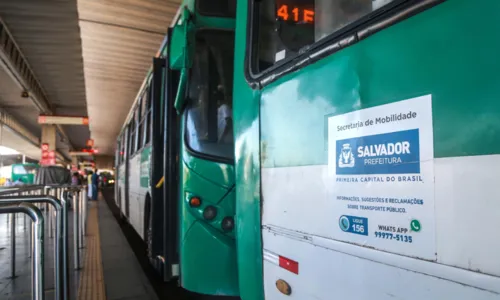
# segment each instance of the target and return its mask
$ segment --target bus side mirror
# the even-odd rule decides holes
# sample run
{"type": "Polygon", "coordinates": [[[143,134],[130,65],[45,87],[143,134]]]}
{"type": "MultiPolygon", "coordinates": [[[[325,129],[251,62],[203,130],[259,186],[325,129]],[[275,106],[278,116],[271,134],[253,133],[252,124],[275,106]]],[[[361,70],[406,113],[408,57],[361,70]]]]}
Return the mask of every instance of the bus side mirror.
{"type": "Polygon", "coordinates": [[[192,22],[192,15],[187,6],[184,6],[182,13],[173,30],[170,45],[171,45],[169,50],[170,64],[171,69],[176,70],[180,70],[180,78],[176,96],[175,99],[174,106],[178,114],[181,113],[186,101],[185,94],[186,96],[186,87],[188,74],[193,62],[194,44],[194,26],[192,22]]]}
{"type": "Polygon", "coordinates": [[[180,114],[181,114],[186,101],[186,90],[185,92],[186,87],[187,79],[189,71],[187,68],[183,68],[181,71],[179,80],[179,84],[175,98],[174,107],[179,115],[180,114]]]}
{"type": "Polygon", "coordinates": [[[193,46],[194,40],[193,34],[194,32],[194,27],[191,20],[191,13],[186,6],[183,9],[182,14],[175,25],[173,29],[172,35],[172,39],[170,42],[170,55],[170,67],[174,70],[181,70],[191,67],[194,45],[193,46]]]}

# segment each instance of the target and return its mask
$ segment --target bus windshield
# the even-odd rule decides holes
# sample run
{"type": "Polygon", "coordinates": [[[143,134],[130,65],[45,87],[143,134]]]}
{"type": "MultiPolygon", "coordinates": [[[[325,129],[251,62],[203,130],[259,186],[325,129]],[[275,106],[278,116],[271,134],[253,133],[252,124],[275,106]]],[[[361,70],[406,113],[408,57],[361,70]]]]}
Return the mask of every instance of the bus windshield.
{"type": "Polygon", "coordinates": [[[12,170],[13,174],[19,175],[34,174],[36,173],[37,166],[35,165],[14,165],[12,170]]]}
{"type": "Polygon", "coordinates": [[[234,160],[234,151],[232,117],[232,101],[234,32],[219,30],[200,30],[196,36],[196,49],[193,64],[191,71],[188,91],[189,95],[189,102],[187,110],[186,127],[186,142],[190,150],[201,154],[230,160],[234,160]]]}

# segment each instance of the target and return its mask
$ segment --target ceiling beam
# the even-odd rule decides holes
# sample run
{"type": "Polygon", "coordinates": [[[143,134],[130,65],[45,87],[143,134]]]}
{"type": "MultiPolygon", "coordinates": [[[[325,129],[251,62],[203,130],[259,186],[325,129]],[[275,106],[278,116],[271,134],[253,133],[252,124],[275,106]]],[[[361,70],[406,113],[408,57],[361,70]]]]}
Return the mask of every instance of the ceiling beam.
{"type": "MultiPolygon", "coordinates": [[[[18,46],[3,20],[0,17],[0,65],[19,87],[20,91],[27,92],[27,96],[38,110],[40,113],[50,115],[54,114],[53,106],[51,105],[41,84],[36,77],[26,58],[25,57],[18,46]]],[[[58,130],[61,135],[66,138],[68,146],[72,149],[74,148],[62,127],[58,126],[58,130]]]]}
{"type": "MultiPolygon", "coordinates": [[[[6,112],[0,109],[0,125],[3,125],[12,132],[29,143],[36,147],[40,147],[41,143],[40,138],[34,135],[15,118],[6,112]]],[[[56,154],[59,159],[64,160],[69,160],[64,154],[57,150],[56,154]]]]}

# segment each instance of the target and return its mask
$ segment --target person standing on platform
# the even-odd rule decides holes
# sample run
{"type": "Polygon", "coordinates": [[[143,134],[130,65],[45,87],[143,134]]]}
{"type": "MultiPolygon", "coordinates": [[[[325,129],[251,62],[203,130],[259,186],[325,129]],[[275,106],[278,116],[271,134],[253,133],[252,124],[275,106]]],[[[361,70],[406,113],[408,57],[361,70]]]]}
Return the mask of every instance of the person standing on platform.
{"type": "Polygon", "coordinates": [[[81,184],[78,172],[74,172],[72,176],[72,185],[77,186],[81,184]]]}
{"type": "Polygon", "coordinates": [[[87,182],[88,194],[88,198],[92,200],[93,191],[92,188],[92,176],[93,172],[91,171],[89,171],[87,175],[87,182]]]}
{"type": "Polygon", "coordinates": [[[91,177],[92,187],[92,198],[93,200],[97,200],[98,196],[98,187],[99,175],[97,174],[98,170],[96,169],[94,173],[93,173],[91,177]]]}

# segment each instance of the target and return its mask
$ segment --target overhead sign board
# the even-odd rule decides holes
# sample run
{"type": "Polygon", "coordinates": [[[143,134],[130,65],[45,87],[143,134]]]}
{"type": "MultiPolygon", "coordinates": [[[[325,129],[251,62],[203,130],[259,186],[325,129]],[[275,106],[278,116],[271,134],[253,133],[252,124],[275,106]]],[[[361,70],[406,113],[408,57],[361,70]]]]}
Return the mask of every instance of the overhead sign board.
{"type": "Polygon", "coordinates": [[[41,124],[49,124],[70,125],[88,125],[89,121],[88,117],[84,117],[62,116],[52,116],[40,115],[38,119],[38,123],[41,124]]]}
{"type": "Polygon", "coordinates": [[[93,154],[93,152],[76,151],[72,151],[68,153],[71,155],[69,156],[92,156],[93,154]]]}
{"type": "Polygon", "coordinates": [[[98,153],[99,152],[98,149],[83,149],[80,151],[71,151],[70,154],[72,156],[90,156],[98,153]]]}

